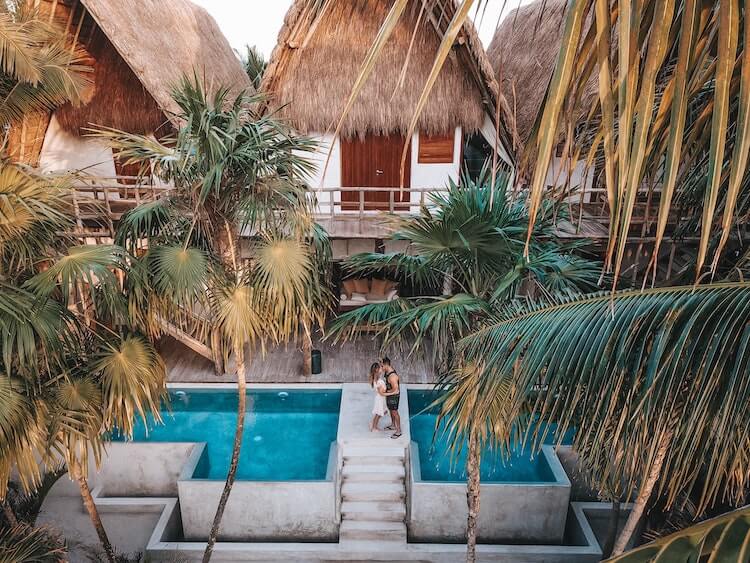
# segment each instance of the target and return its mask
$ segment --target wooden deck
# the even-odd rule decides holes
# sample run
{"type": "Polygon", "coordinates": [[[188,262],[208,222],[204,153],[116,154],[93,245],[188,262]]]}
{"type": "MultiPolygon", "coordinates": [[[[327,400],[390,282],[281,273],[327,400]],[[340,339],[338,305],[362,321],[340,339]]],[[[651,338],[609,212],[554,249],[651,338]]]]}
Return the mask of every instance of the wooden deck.
{"type": "MultiPolygon", "coordinates": [[[[370,365],[379,358],[379,343],[372,337],[362,337],[356,341],[339,344],[317,341],[313,345],[322,352],[322,374],[307,377],[302,374],[302,352],[293,345],[268,350],[264,358],[259,354],[253,354],[249,367],[248,383],[341,383],[366,382],[370,365]]],[[[235,378],[230,365],[225,375],[216,376],[211,362],[170,337],[165,337],[160,344],[160,350],[167,365],[169,383],[207,383],[234,382],[235,378]]],[[[404,383],[433,383],[435,378],[431,363],[416,356],[408,356],[408,350],[404,351],[394,349],[387,352],[404,383]]]]}

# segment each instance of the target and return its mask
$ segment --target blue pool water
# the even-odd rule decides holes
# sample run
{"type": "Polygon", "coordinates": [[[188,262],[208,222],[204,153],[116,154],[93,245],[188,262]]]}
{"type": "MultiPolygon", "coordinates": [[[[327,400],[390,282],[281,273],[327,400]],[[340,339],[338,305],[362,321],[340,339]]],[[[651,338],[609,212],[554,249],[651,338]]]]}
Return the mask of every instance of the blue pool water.
{"type": "MultiPolygon", "coordinates": [[[[341,395],[340,390],[295,390],[254,390],[248,393],[248,412],[245,419],[244,433],[237,478],[243,480],[325,480],[331,442],[336,441],[341,395]]],[[[236,423],[237,393],[233,390],[182,390],[174,389],[170,391],[171,406],[163,411],[163,424],[155,424],[150,416],[147,428],[140,420],[134,432],[134,441],[167,442],[207,442],[207,455],[196,468],[193,478],[225,479],[229,468],[236,423]]]]}
{"type": "MultiPolygon", "coordinates": [[[[429,391],[408,390],[408,397],[410,420],[411,437],[418,445],[422,481],[440,481],[455,482],[467,480],[465,471],[467,448],[463,447],[458,455],[449,450],[449,438],[444,431],[444,423],[436,430],[436,425],[439,409],[431,406],[436,397],[435,392],[429,391]]],[[[481,455],[480,478],[483,482],[554,482],[555,478],[544,456],[540,453],[532,457],[529,452],[516,447],[504,460],[498,452],[486,447],[481,455]]]]}

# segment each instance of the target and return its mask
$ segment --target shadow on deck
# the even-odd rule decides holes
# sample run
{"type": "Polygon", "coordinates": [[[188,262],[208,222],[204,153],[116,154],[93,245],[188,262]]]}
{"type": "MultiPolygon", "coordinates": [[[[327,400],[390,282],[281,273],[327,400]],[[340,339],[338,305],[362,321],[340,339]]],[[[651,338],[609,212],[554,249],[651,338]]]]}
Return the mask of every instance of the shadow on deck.
{"type": "MultiPolygon", "coordinates": [[[[379,342],[374,338],[365,336],[355,341],[337,344],[316,340],[313,347],[322,351],[322,374],[307,377],[302,374],[302,351],[293,344],[272,348],[262,358],[259,353],[250,356],[248,383],[341,383],[366,382],[370,365],[379,358],[379,342]]],[[[167,366],[167,375],[169,383],[208,383],[235,382],[235,377],[229,365],[227,374],[216,376],[211,362],[170,337],[164,337],[159,347],[167,366]]],[[[394,349],[387,352],[404,383],[433,383],[435,378],[431,363],[416,355],[408,357],[408,349],[403,351],[394,349]]]]}

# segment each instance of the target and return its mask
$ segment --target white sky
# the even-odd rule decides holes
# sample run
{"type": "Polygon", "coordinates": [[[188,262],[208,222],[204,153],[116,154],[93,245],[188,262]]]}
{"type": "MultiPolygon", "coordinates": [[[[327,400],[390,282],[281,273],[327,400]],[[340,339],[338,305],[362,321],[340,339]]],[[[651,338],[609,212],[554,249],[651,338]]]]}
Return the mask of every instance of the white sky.
{"type": "MultiPolygon", "coordinates": [[[[278,33],[291,0],[192,0],[210,12],[233,47],[243,53],[245,44],[256,45],[267,58],[275,45],[278,33]]],[[[486,47],[489,45],[499,19],[520,5],[529,3],[533,0],[485,0],[476,22],[480,36],[486,47]]],[[[477,12],[473,8],[472,17],[477,12]]]]}

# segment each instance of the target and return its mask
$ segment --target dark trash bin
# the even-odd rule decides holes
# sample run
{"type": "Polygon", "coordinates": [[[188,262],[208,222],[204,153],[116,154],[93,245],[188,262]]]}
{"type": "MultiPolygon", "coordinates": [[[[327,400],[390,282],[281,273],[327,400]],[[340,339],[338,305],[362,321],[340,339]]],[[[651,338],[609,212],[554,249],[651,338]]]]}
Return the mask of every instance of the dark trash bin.
{"type": "Polygon", "coordinates": [[[316,376],[322,372],[322,355],[321,351],[317,349],[313,349],[311,353],[311,373],[316,376]]]}

